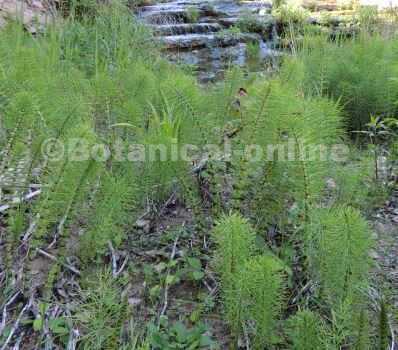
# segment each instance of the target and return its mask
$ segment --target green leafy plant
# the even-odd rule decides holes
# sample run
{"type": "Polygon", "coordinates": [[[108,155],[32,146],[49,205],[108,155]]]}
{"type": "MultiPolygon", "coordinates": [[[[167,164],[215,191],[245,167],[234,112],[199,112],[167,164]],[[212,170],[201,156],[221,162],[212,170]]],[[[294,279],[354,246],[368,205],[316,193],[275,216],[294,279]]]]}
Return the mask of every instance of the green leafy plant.
{"type": "Polygon", "coordinates": [[[120,281],[115,281],[110,271],[99,272],[97,276],[87,281],[86,286],[82,292],[76,314],[73,316],[74,325],[79,326],[82,334],[81,343],[82,349],[109,349],[123,345],[122,331],[123,332],[128,310],[127,301],[120,298],[121,286],[120,281]]]}
{"type": "Polygon", "coordinates": [[[361,310],[360,316],[358,322],[358,326],[357,339],[355,347],[355,350],[369,350],[371,347],[371,343],[369,331],[369,321],[367,316],[367,312],[365,310],[361,310]]]}
{"type": "Polygon", "coordinates": [[[366,135],[369,139],[370,145],[369,144],[370,151],[373,155],[374,173],[375,182],[379,181],[380,174],[379,173],[379,164],[380,158],[388,154],[386,147],[387,141],[397,135],[396,128],[398,125],[397,119],[393,118],[383,118],[370,115],[370,122],[366,124],[366,131],[357,131],[366,135]]]}
{"type": "Polygon", "coordinates": [[[265,37],[269,37],[271,33],[272,27],[274,24],[274,19],[269,16],[260,17],[250,12],[243,12],[239,17],[237,23],[237,27],[243,32],[253,33],[252,32],[258,33],[265,37]]]}
{"type": "Polygon", "coordinates": [[[197,258],[187,257],[185,267],[184,267],[177,272],[177,275],[181,277],[186,276],[188,279],[196,281],[201,280],[204,276],[205,275],[201,261],[197,258]]]}
{"type": "Polygon", "coordinates": [[[315,350],[323,348],[323,345],[325,345],[325,340],[326,335],[324,331],[321,318],[317,315],[308,310],[303,310],[292,316],[288,321],[289,327],[288,334],[291,339],[292,344],[288,349],[297,350],[315,350]]]}
{"type": "Polygon", "coordinates": [[[240,28],[238,26],[234,26],[234,25],[226,29],[223,29],[219,31],[215,34],[218,39],[220,40],[226,37],[230,37],[234,38],[238,37],[241,33],[242,32],[240,28]]]}
{"type": "Polygon", "coordinates": [[[286,0],[273,0],[272,3],[274,8],[278,8],[285,4],[286,2],[286,0]]]}
{"type": "Polygon", "coordinates": [[[389,326],[387,309],[386,305],[384,301],[381,301],[379,315],[379,320],[378,331],[379,331],[378,338],[378,348],[379,350],[386,349],[388,348],[389,342],[389,326]]]}
{"type": "Polygon", "coordinates": [[[217,245],[216,256],[216,266],[221,275],[221,280],[223,288],[223,297],[226,309],[226,316],[228,321],[235,332],[238,333],[243,319],[242,312],[243,307],[241,275],[240,270],[246,263],[252,254],[254,247],[254,231],[247,222],[237,214],[232,214],[221,219],[212,231],[212,236],[217,245]]]}
{"type": "Polygon", "coordinates": [[[161,321],[161,328],[159,331],[153,324],[149,328],[149,342],[152,347],[157,350],[188,349],[219,349],[219,346],[208,335],[204,334],[209,331],[208,327],[203,324],[199,324],[190,328],[186,327],[182,322],[178,321],[172,324],[170,324],[167,318],[163,317],[161,321]]]}
{"type": "Polygon", "coordinates": [[[107,172],[101,176],[99,190],[95,199],[95,209],[91,215],[89,228],[85,233],[80,244],[81,256],[86,258],[92,260],[96,257],[102,256],[108,248],[108,241],[113,242],[117,248],[125,237],[124,233],[128,222],[128,212],[134,209],[136,186],[122,177],[119,179],[113,174],[107,172]]]}
{"type": "Polygon", "coordinates": [[[313,38],[312,43],[316,43],[310,50],[306,50],[284,66],[291,82],[300,75],[299,84],[303,87],[304,92],[311,95],[315,92],[324,96],[330,96],[340,103],[343,108],[346,121],[346,128],[350,131],[364,130],[372,115],[384,118],[395,114],[398,90],[396,85],[391,77],[395,77],[397,67],[394,63],[395,43],[378,36],[367,38],[361,37],[351,41],[342,41],[340,46],[321,38],[313,38]],[[372,62],[379,62],[371,70],[372,62]]]}
{"type": "Polygon", "coordinates": [[[268,256],[255,257],[247,261],[243,268],[244,274],[241,278],[242,298],[244,319],[254,321],[256,328],[254,335],[255,348],[259,350],[273,345],[280,342],[277,330],[278,320],[280,316],[282,307],[284,283],[281,271],[283,268],[281,264],[276,258],[268,256]]]}
{"type": "Polygon", "coordinates": [[[258,43],[247,43],[246,45],[246,49],[248,57],[251,58],[258,58],[261,49],[258,43]]]}
{"type": "Polygon", "coordinates": [[[372,6],[359,6],[356,11],[357,12],[356,14],[357,20],[364,34],[367,35],[377,29],[378,25],[380,24],[380,20],[378,17],[378,9],[372,6]]]}
{"type": "Polygon", "coordinates": [[[256,179],[246,187],[252,199],[251,208],[255,212],[254,219],[262,226],[283,224],[289,213],[286,203],[292,201],[296,203],[296,208],[290,208],[295,211],[294,216],[303,218],[308,222],[310,208],[318,203],[325,188],[326,169],[331,158],[327,149],[332,149],[333,145],[338,142],[342,133],[340,110],[337,105],[329,100],[317,97],[307,98],[304,103],[302,97],[279,80],[271,83],[254,85],[252,89],[253,99],[248,104],[245,116],[245,129],[242,134],[242,139],[249,138],[257,144],[262,146],[267,152],[260,161],[248,164],[245,172],[256,172],[256,167],[261,167],[260,180],[256,179]]]}
{"type": "Polygon", "coordinates": [[[360,330],[364,325],[358,320],[359,316],[356,310],[364,308],[366,304],[366,299],[360,291],[368,285],[369,271],[371,264],[369,253],[372,243],[366,221],[361,216],[358,210],[340,205],[339,207],[321,209],[313,213],[306,237],[306,248],[305,253],[308,259],[309,276],[319,283],[318,296],[322,301],[322,309],[326,312],[330,312],[332,316],[332,326],[328,332],[331,343],[336,346],[355,338],[360,330]]]}
{"type": "Polygon", "coordinates": [[[189,22],[193,23],[197,21],[199,19],[200,15],[200,10],[198,7],[194,6],[191,6],[187,8],[187,17],[189,22]]]}
{"type": "Polygon", "coordinates": [[[276,18],[277,22],[281,23],[290,24],[290,25],[295,24],[303,24],[305,20],[309,16],[309,12],[300,6],[296,6],[288,4],[280,4],[282,5],[273,9],[272,13],[276,18]]]}
{"type": "Polygon", "coordinates": [[[368,280],[368,273],[371,261],[369,255],[369,250],[372,243],[366,221],[362,217],[358,210],[348,207],[342,206],[330,209],[322,209],[314,212],[311,226],[307,235],[307,254],[312,275],[320,282],[320,293],[327,299],[325,300],[331,307],[335,307],[345,299],[353,294],[357,294],[357,288],[362,285],[366,284],[368,280]]]}

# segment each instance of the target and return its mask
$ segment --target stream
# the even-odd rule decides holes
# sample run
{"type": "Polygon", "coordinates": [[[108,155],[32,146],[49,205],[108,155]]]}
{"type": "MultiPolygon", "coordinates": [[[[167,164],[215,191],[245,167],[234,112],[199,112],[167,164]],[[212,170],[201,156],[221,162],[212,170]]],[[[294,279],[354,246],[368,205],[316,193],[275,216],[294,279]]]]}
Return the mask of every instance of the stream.
{"type": "Polygon", "coordinates": [[[164,55],[173,62],[192,66],[199,81],[205,83],[219,80],[230,66],[239,66],[251,72],[260,72],[267,66],[274,65],[277,57],[282,54],[276,50],[277,37],[275,22],[271,14],[271,4],[266,2],[223,0],[208,1],[204,0],[172,0],[170,1],[141,7],[139,16],[143,21],[151,26],[164,48],[164,55]]]}

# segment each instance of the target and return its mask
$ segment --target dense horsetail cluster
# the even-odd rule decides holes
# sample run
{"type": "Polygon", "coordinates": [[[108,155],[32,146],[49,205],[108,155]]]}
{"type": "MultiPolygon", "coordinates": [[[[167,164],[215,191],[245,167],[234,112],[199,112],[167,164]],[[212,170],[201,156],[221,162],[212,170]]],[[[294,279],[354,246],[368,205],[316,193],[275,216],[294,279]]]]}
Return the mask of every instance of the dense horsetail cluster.
{"type": "MultiPolygon", "coordinates": [[[[260,75],[232,65],[221,81],[203,86],[196,80],[191,67],[174,65],[162,57],[156,38],[126,5],[117,1],[104,4],[75,2],[64,9],[64,18],[34,35],[25,31],[22,23],[13,20],[0,33],[0,349],[109,349],[142,350],[195,349],[394,350],[397,323],[395,280],[390,279],[386,285],[375,252],[379,243],[374,230],[374,214],[387,202],[397,213],[398,110],[398,41],[394,36],[396,14],[391,12],[380,14],[359,9],[359,23],[354,35],[333,35],[297,16],[298,11],[277,0],[281,54],[279,65],[260,75]]],[[[396,237],[397,216],[389,216],[396,237]]]]}

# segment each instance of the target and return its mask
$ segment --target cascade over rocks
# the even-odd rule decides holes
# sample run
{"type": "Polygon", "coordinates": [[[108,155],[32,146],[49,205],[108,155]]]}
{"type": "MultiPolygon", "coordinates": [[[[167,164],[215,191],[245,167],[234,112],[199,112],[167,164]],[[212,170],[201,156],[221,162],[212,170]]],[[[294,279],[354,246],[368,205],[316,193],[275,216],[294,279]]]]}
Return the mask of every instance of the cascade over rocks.
{"type": "Polygon", "coordinates": [[[271,59],[278,54],[274,49],[274,39],[276,39],[275,22],[271,14],[271,2],[222,0],[215,1],[199,0],[194,1],[180,0],[172,0],[167,2],[154,5],[144,6],[140,9],[139,17],[151,26],[166,50],[170,60],[186,64],[196,64],[198,71],[198,78],[203,81],[214,80],[218,76],[220,71],[225,70],[230,64],[243,66],[248,63],[247,43],[256,43],[259,47],[259,60],[271,59]]]}

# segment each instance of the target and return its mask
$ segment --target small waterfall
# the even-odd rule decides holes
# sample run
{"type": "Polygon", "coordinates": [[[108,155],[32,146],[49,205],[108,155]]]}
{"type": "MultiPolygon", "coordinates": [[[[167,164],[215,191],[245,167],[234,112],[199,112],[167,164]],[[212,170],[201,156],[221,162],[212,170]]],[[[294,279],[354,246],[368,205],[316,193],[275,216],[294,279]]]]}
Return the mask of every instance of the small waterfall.
{"type": "Polygon", "coordinates": [[[267,21],[271,21],[269,13],[271,7],[270,3],[255,1],[217,0],[210,1],[206,0],[172,0],[167,2],[149,6],[142,7],[140,17],[152,26],[159,39],[167,50],[165,54],[171,61],[187,64],[195,65],[198,78],[203,81],[214,80],[227,68],[233,65],[249,67],[247,43],[257,43],[259,47],[258,61],[267,61],[276,57],[275,53],[277,36],[275,25],[270,26],[267,21]],[[257,18],[259,26],[258,30],[254,29],[252,33],[241,31],[231,28],[238,28],[245,16],[252,20],[257,18]],[[270,28],[266,34],[261,26],[265,23],[270,28]]]}
{"type": "Polygon", "coordinates": [[[218,31],[222,29],[221,25],[217,23],[171,23],[167,24],[157,25],[153,26],[155,32],[162,36],[179,35],[196,34],[213,33],[218,31]]]}

